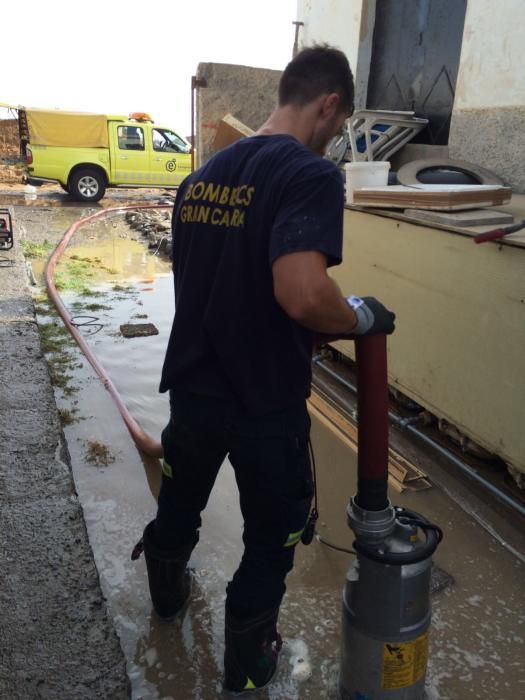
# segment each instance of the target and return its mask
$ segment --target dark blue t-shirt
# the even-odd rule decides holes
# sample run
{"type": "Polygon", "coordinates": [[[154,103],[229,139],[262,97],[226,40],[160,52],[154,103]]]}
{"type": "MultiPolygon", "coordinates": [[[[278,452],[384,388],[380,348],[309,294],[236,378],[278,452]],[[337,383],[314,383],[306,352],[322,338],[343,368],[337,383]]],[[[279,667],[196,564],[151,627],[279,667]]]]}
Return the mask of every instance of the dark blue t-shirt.
{"type": "Polygon", "coordinates": [[[173,212],[173,262],[176,310],[162,374],[160,391],[181,388],[202,394],[237,400],[251,415],[260,415],[285,408],[308,396],[310,392],[313,333],[290,318],[275,300],[273,292],[272,263],[280,256],[299,251],[319,251],[326,254],[329,265],[341,263],[344,194],[341,175],[334,164],[310,151],[289,135],[257,136],[244,139],[221,151],[200,169],[190,175],[179,188],[173,212]]]}

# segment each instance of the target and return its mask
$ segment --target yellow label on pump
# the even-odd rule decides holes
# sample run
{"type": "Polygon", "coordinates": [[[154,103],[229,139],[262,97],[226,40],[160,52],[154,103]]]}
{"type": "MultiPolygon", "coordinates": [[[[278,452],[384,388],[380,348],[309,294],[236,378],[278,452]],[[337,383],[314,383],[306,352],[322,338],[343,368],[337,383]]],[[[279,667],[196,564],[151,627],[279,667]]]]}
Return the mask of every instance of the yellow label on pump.
{"type": "Polygon", "coordinates": [[[428,655],[428,631],[414,640],[406,642],[393,642],[384,644],[383,658],[382,689],[393,689],[409,687],[424,677],[427,665],[428,655]]]}

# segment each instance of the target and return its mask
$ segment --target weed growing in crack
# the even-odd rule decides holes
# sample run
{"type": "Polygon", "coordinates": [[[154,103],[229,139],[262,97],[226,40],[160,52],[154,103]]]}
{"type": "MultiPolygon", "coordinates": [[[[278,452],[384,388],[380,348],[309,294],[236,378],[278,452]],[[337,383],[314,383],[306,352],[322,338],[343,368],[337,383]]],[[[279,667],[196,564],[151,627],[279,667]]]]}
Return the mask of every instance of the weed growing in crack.
{"type": "Polygon", "coordinates": [[[88,441],[87,446],[86,461],[97,466],[107,466],[115,461],[115,457],[106,445],[97,441],[88,441]]]}
{"type": "Polygon", "coordinates": [[[51,251],[55,246],[46,240],[40,243],[38,243],[25,239],[21,241],[22,251],[25,257],[35,259],[47,257],[51,251]]]}
{"type": "Polygon", "coordinates": [[[58,410],[60,422],[63,426],[72,424],[77,422],[81,420],[80,416],[78,416],[78,409],[75,408],[71,409],[61,408],[58,410]]]}

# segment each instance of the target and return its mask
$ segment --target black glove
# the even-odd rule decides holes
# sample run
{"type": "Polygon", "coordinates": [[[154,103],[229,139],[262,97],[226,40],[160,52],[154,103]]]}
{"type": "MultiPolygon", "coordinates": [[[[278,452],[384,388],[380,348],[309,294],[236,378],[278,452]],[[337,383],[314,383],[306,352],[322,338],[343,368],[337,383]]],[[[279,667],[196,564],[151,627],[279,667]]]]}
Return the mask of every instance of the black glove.
{"type": "Polygon", "coordinates": [[[388,334],[394,333],[395,325],[395,314],[386,309],[378,300],[373,297],[366,297],[360,298],[355,296],[347,297],[347,303],[352,307],[357,318],[357,323],[350,333],[353,335],[388,334]]]}

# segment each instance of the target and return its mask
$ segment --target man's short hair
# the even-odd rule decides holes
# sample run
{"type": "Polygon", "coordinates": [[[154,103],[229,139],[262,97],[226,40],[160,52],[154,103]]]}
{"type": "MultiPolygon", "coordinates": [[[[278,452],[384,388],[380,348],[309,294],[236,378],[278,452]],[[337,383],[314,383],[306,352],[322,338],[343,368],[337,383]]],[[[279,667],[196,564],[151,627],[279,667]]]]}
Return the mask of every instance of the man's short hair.
{"type": "Polygon", "coordinates": [[[343,52],[328,45],[315,45],[299,52],[287,66],[282,74],[279,86],[279,106],[292,105],[303,106],[313,101],[323,94],[337,93],[341,99],[340,111],[345,111],[349,114],[353,112],[354,96],[354,86],[353,75],[348,60],[343,52]]]}

